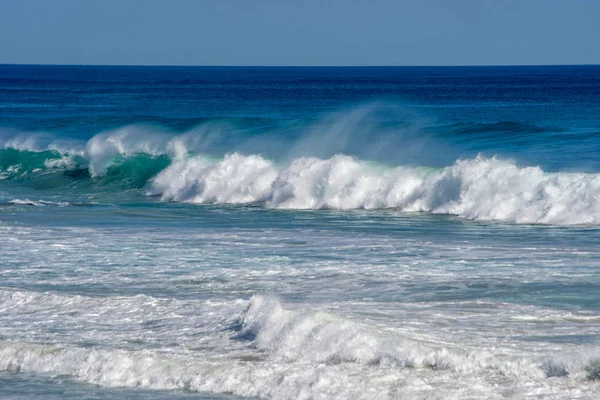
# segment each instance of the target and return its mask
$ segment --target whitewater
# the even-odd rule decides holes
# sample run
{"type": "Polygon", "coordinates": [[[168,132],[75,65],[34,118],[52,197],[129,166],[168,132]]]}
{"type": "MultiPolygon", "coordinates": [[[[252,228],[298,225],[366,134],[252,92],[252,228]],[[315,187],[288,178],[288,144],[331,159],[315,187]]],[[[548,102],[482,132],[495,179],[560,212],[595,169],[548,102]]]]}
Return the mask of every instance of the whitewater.
{"type": "Polygon", "coordinates": [[[600,70],[597,66],[435,68],[287,68],[0,66],[0,398],[239,399],[596,399],[600,394],[600,165],[600,70]]]}
{"type": "Polygon", "coordinates": [[[295,158],[283,165],[257,154],[230,153],[218,158],[192,152],[186,143],[186,135],[174,138],[157,136],[149,140],[141,127],[126,127],[114,132],[99,134],[78,149],[65,150],[52,143],[43,148],[31,137],[20,134],[4,140],[3,156],[12,163],[5,166],[3,176],[5,180],[31,179],[28,174],[83,174],[99,179],[112,174],[125,183],[146,187],[146,196],[158,196],[165,201],[218,204],[258,203],[268,208],[289,209],[396,209],[401,212],[419,212],[456,215],[467,219],[494,220],[518,223],[563,224],[600,224],[600,175],[593,173],[544,172],[540,167],[518,167],[513,160],[479,155],[470,159],[459,159],[449,166],[441,168],[422,166],[396,166],[382,165],[341,154],[325,159],[310,157],[295,158]]]}

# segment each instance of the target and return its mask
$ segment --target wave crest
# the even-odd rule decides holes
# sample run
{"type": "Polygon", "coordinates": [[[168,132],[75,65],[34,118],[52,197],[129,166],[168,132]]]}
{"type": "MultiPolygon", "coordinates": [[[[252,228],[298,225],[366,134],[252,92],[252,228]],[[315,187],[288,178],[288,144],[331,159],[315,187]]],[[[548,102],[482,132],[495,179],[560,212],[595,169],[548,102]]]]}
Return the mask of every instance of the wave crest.
{"type": "Polygon", "coordinates": [[[200,156],[175,162],[153,179],[151,186],[147,193],[151,195],[160,195],[165,200],[199,203],[247,203],[265,200],[271,192],[272,183],[278,175],[271,162],[265,160],[259,156],[244,156],[237,154],[232,154],[227,156],[221,161],[214,163],[204,156],[200,156]]]}
{"type": "Polygon", "coordinates": [[[240,203],[261,202],[268,208],[289,209],[377,209],[394,208],[404,212],[420,212],[456,215],[467,219],[504,221],[518,223],[562,224],[600,224],[600,175],[579,173],[546,173],[538,167],[519,168],[514,162],[497,158],[477,157],[473,159],[457,161],[454,165],[440,169],[411,167],[383,167],[360,161],[348,156],[338,155],[328,159],[304,157],[293,160],[287,167],[281,168],[257,155],[245,156],[232,153],[216,163],[200,156],[178,161],[164,170],[151,181],[148,194],[161,196],[162,200],[198,203],[240,203]]]}
{"type": "Polygon", "coordinates": [[[134,126],[96,135],[87,142],[59,143],[40,139],[19,137],[4,141],[5,148],[0,150],[0,179],[20,182],[30,180],[35,187],[62,187],[82,178],[94,178],[92,184],[83,183],[94,190],[96,184],[110,183],[112,189],[146,188],[147,195],[159,196],[166,201],[225,204],[257,203],[273,209],[394,209],[407,213],[418,212],[455,215],[466,219],[503,221],[513,223],[556,224],[561,225],[600,224],[600,173],[548,173],[537,167],[518,167],[514,161],[482,156],[457,161],[443,168],[380,165],[343,154],[323,158],[299,156],[282,165],[258,154],[231,153],[219,159],[212,158],[203,151],[211,136],[193,132],[175,136],[134,126]]]}

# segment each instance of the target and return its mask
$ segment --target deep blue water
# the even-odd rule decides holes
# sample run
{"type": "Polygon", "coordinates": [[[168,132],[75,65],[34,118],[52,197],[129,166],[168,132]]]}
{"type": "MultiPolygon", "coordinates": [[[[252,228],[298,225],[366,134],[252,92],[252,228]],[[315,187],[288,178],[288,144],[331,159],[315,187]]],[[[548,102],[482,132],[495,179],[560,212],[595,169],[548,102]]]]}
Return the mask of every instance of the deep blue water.
{"type": "MultiPolygon", "coordinates": [[[[368,115],[357,121],[357,131],[364,123],[370,127],[393,131],[399,148],[406,141],[427,139],[451,154],[446,157],[424,148],[425,157],[435,158],[438,163],[452,163],[455,158],[483,152],[511,156],[528,165],[541,165],[547,169],[578,168],[597,171],[598,117],[600,113],[599,66],[483,67],[267,68],[182,67],[101,67],[0,65],[0,87],[2,98],[0,126],[27,132],[47,132],[57,138],[86,140],[101,132],[135,124],[149,124],[174,132],[183,132],[214,121],[224,121],[239,129],[216,139],[215,147],[222,153],[242,146],[247,136],[267,135],[275,137],[286,144],[306,133],[306,129],[331,114],[351,112],[362,107],[373,107],[368,115]]],[[[350,132],[364,141],[377,141],[378,130],[370,129],[365,132],[350,132]]],[[[404,161],[390,152],[372,155],[398,162],[404,161]]],[[[350,143],[336,145],[342,150],[361,152],[350,143]]],[[[261,148],[261,152],[270,153],[269,148],[261,148]]]]}
{"type": "Polygon", "coordinates": [[[598,394],[600,323],[600,66],[291,68],[287,67],[133,67],[0,65],[0,395],[4,398],[172,398],[223,396],[273,398],[596,398],[598,394]]]}

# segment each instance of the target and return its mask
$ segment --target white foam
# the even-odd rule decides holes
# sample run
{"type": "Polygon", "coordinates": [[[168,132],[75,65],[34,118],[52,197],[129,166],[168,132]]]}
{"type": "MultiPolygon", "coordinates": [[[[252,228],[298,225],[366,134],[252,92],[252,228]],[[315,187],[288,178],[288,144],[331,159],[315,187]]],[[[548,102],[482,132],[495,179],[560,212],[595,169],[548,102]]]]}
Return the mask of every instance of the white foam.
{"type": "Polygon", "coordinates": [[[71,203],[67,202],[56,202],[40,200],[20,199],[14,199],[10,201],[10,203],[16,205],[23,205],[39,207],[52,206],[66,207],[71,205],[71,203]]]}
{"type": "MultiPolygon", "coordinates": [[[[241,317],[241,327],[231,342],[248,343],[248,352],[233,351],[221,345],[183,351],[173,347],[126,350],[115,348],[109,342],[91,347],[80,347],[72,343],[45,344],[6,340],[0,341],[0,371],[45,373],[71,376],[89,383],[111,387],[140,387],[154,389],[181,389],[280,399],[313,398],[466,398],[545,398],[566,399],[577,393],[579,398],[593,398],[597,386],[589,377],[595,372],[594,354],[556,357],[552,359],[529,359],[526,355],[515,357],[498,357],[489,351],[467,352],[424,344],[376,327],[362,324],[325,311],[303,311],[284,308],[275,297],[253,296],[241,317]]],[[[6,293],[1,303],[5,312],[44,305],[46,313],[56,312],[55,307],[69,307],[85,304],[110,302],[115,312],[123,308],[123,304],[133,302],[150,310],[164,301],[147,297],[100,299],[28,293],[6,293]]],[[[58,340],[73,340],[68,334],[58,340]]]]}
{"type": "Polygon", "coordinates": [[[396,208],[404,212],[424,212],[457,215],[468,219],[505,221],[519,223],[566,224],[600,224],[600,175],[579,173],[546,173],[537,167],[518,168],[513,161],[480,157],[457,161],[454,165],[440,169],[408,167],[377,167],[344,155],[338,155],[328,159],[305,157],[297,158],[285,167],[281,168],[257,155],[244,156],[239,154],[230,154],[220,161],[212,163],[200,156],[175,163],[152,180],[148,194],[161,195],[163,200],[199,203],[229,203],[262,202],[268,207],[287,209],[371,209],[396,208]]]}
{"type": "Polygon", "coordinates": [[[275,297],[253,296],[245,313],[239,337],[252,340],[257,348],[268,353],[270,357],[286,362],[292,361],[330,364],[353,363],[369,366],[427,369],[477,374],[485,370],[493,370],[503,375],[525,375],[532,379],[542,379],[544,374],[535,361],[525,359],[506,362],[496,358],[493,353],[482,351],[468,351],[461,347],[451,348],[419,341],[414,338],[406,338],[373,325],[365,325],[328,312],[320,311],[297,311],[285,309],[275,297]]]}
{"type": "Polygon", "coordinates": [[[397,338],[392,339],[372,326],[367,327],[327,312],[296,312],[283,309],[279,301],[273,297],[253,296],[244,317],[242,330],[240,336],[251,338],[259,349],[268,352],[270,356],[289,361],[307,361],[317,363],[337,364],[347,362],[368,365],[379,365],[399,367],[443,369],[456,368],[461,361],[462,356],[449,352],[445,349],[433,350],[417,343],[397,338]]]}
{"type": "Polygon", "coordinates": [[[63,154],[60,158],[54,159],[49,159],[45,160],[44,165],[46,169],[74,169],[78,167],[78,163],[74,156],[70,155],[63,154]]]}
{"type": "Polygon", "coordinates": [[[185,160],[176,161],[169,168],[154,179],[148,194],[153,195],[159,194],[165,199],[198,203],[246,203],[265,200],[270,194],[272,183],[277,176],[277,172],[271,163],[258,156],[243,156],[236,153],[225,157],[221,162],[213,163],[206,158],[200,156],[185,160]]]}
{"type": "Polygon", "coordinates": [[[99,134],[89,140],[86,146],[86,155],[89,162],[89,168],[91,176],[101,176],[105,174],[107,169],[114,161],[115,156],[120,156],[127,158],[140,153],[156,156],[165,153],[165,147],[168,142],[168,136],[166,135],[147,131],[139,127],[132,126],[121,128],[117,130],[99,134]]]}

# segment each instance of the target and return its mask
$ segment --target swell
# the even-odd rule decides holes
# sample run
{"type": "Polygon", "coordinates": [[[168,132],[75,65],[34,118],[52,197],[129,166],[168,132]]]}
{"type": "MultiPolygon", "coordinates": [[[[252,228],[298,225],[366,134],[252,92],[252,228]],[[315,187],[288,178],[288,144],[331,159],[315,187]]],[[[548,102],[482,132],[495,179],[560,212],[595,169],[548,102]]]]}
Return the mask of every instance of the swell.
{"type": "Polygon", "coordinates": [[[122,115],[72,116],[45,118],[38,119],[32,118],[28,119],[4,117],[0,118],[4,125],[13,129],[17,128],[22,131],[27,132],[38,131],[67,133],[78,136],[83,132],[100,132],[119,129],[127,126],[140,125],[154,126],[165,131],[184,132],[205,124],[228,124],[242,129],[249,128],[267,128],[280,122],[280,120],[263,117],[233,117],[229,116],[203,117],[172,117],[138,114],[122,115]]]}
{"type": "MultiPolygon", "coordinates": [[[[536,142],[540,138],[550,134],[554,136],[564,134],[565,140],[578,139],[578,135],[573,135],[569,128],[552,125],[540,125],[519,121],[494,121],[490,122],[466,121],[446,123],[423,117],[404,108],[376,104],[356,108],[349,112],[332,113],[329,117],[317,118],[307,116],[289,119],[261,116],[251,116],[219,115],[196,117],[172,117],[140,114],[118,115],[90,115],[35,118],[0,117],[0,138],[3,130],[12,130],[17,129],[23,132],[53,132],[66,133],[75,137],[119,129],[139,125],[175,133],[183,133],[204,126],[224,125],[233,128],[241,135],[236,139],[241,140],[249,133],[255,132],[275,134],[280,134],[282,129],[289,126],[295,126],[304,133],[315,126],[330,128],[339,123],[349,122],[356,123],[349,129],[361,131],[368,127],[370,138],[377,140],[378,136],[385,135],[391,131],[406,140],[405,132],[415,129],[439,139],[447,137],[479,141],[485,139],[510,142],[515,139],[524,140],[530,139],[536,142]]],[[[594,132],[592,136],[597,137],[598,132],[594,132]]],[[[577,132],[585,136],[587,132],[577,132]]],[[[354,136],[359,132],[351,132],[354,136]]]]}
{"type": "Polygon", "coordinates": [[[463,134],[486,136],[500,134],[504,135],[527,134],[558,133],[563,132],[563,129],[555,127],[545,127],[532,124],[510,121],[500,121],[502,122],[484,123],[462,123],[449,126],[451,132],[458,135],[463,134]]]}
{"type": "MultiPolygon", "coordinates": [[[[38,188],[67,188],[68,192],[77,190],[115,192],[144,189],[143,193],[169,201],[202,204],[258,204],[267,208],[303,210],[310,209],[392,209],[409,213],[452,214],[466,219],[491,220],[515,223],[572,225],[600,223],[600,173],[545,172],[541,167],[522,167],[517,162],[499,157],[467,154],[459,158],[439,141],[421,137],[406,127],[403,135],[391,135],[400,128],[394,126],[383,129],[381,124],[373,127],[373,109],[357,109],[349,114],[318,125],[309,132],[282,129],[281,124],[273,131],[256,134],[254,127],[264,127],[264,121],[240,122],[246,127],[241,131],[230,124],[205,124],[180,134],[155,127],[132,125],[98,134],[86,141],[74,139],[65,140],[42,134],[11,133],[0,140],[0,182],[38,188]],[[379,142],[369,135],[377,131],[379,142]]],[[[486,128],[491,131],[504,130],[538,132],[539,128],[511,123],[500,123],[486,128]]],[[[481,125],[470,129],[485,131],[481,125]]]]}

